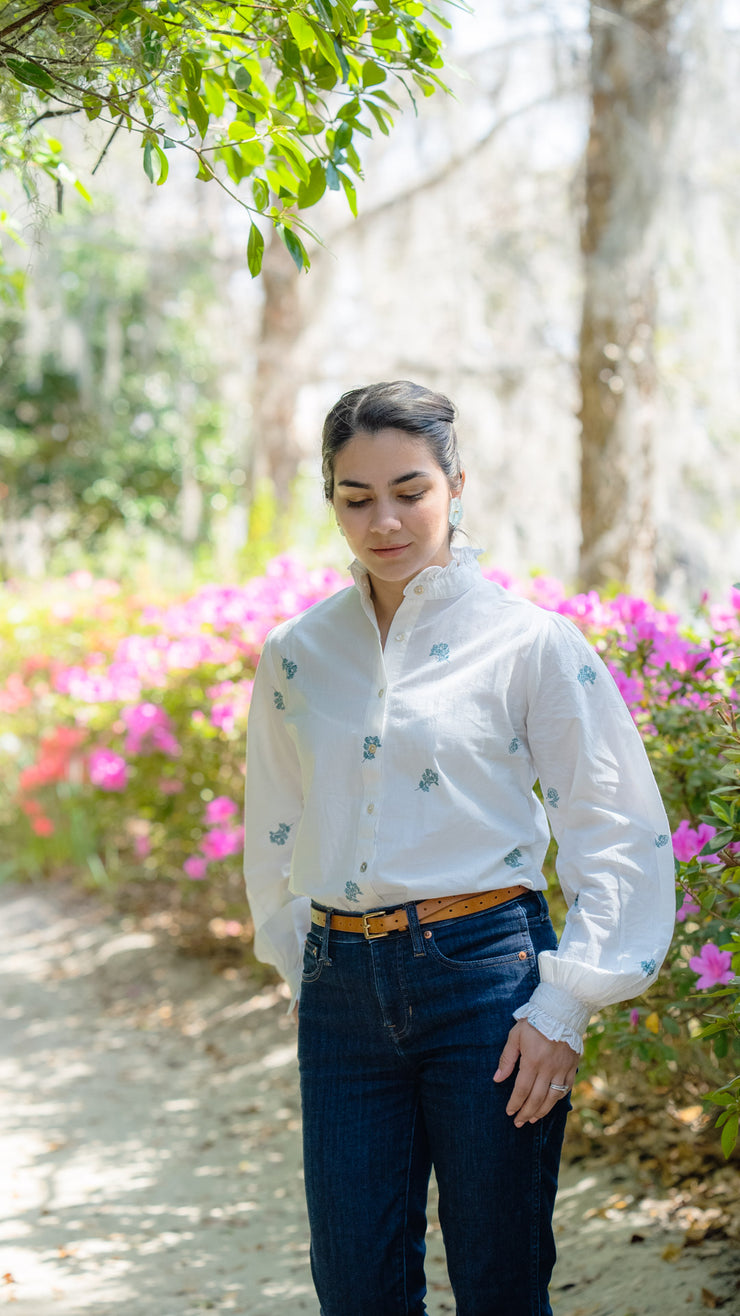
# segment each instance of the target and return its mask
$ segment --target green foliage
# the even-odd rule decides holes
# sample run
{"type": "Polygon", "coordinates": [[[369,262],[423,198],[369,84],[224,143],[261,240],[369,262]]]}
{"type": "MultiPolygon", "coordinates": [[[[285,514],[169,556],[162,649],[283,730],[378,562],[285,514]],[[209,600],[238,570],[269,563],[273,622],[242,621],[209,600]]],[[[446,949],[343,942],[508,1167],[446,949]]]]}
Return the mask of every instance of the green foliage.
{"type": "Polygon", "coordinates": [[[117,525],[126,532],[129,554],[147,529],[174,543],[188,539],[191,547],[208,538],[213,509],[243,497],[245,453],[231,450],[218,389],[217,347],[206,311],[213,291],[208,247],[186,242],[169,257],[130,248],[111,230],[105,217],[93,216],[84,226],[66,222],[44,254],[45,273],[36,286],[45,328],[37,345],[27,319],[16,307],[0,308],[0,478],[3,515],[11,522],[33,517],[44,526],[52,570],[80,564],[76,545],[93,554],[117,525]],[[188,478],[202,506],[197,522],[183,537],[183,483],[188,478]],[[88,277],[92,260],[96,278],[88,277]]]}
{"type": "MultiPolygon", "coordinates": [[[[310,262],[299,233],[311,233],[300,212],[315,204],[326,188],[343,189],[352,212],[357,211],[353,176],[363,177],[356,139],[389,130],[398,107],[384,86],[395,78],[415,105],[415,87],[426,96],[443,87],[441,38],[430,24],[450,26],[437,10],[419,0],[289,0],[252,4],[98,2],[86,0],[74,5],[42,5],[22,0],[4,4],[0,18],[0,110],[8,128],[0,137],[0,166],[18,174],[29,196],[34,194],[39,173],[51,177],[59,189],[74,177],[61,159],[61,146],[37,127],[59,114],[78,114],[140,135],[143,167],[151,183],[165,184],[169,172],[166,152],[176,147],[192,152],[200,181],[217,183],[257,217],[275,225],[298,267],[307,269],[310,262]],[[245,178],[252,184],[250,200],[237,190],[245,178]]],[[[248,262],[253,275],[259,271],[260,247],[252,229],[248,262]]]]}

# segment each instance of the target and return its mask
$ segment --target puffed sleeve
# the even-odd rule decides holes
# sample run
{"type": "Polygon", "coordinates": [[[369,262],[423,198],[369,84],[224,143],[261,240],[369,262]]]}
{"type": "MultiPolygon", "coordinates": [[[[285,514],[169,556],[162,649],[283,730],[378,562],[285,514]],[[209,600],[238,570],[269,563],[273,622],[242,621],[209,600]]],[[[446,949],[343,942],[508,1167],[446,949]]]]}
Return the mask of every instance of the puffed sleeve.
{"type": "Polygon", "coordinates": [[[528,673],[528,739],[558,851],[556,869],[569,908],[558,950],[539,954],[540,982],[529,1002],[515,1012],[553,1040],[565,1040],[577,1051],[582,1051],[582,1036],[591,1015],[601,1008],[640,994],[654,981],[669,946],[675,919],[674,863],[668,822],[639,732],[607,668],[571,621],[551,613],[532,650],[528,673]]]}
{"type": "Polygon", "coordinates": [[[255,928],[255,953],[259,959],[275,966],[288,984],[295,1000],[300,985],[303,946],[310,922],[310,900],[293,895],[289,888],[291,859],[303,804],[301,778],[297,752],[286,725],[286,698],[282,680],[276,676],[271,633],[266,639],[256,673],[248,721],[245,820],[244,872],[248,899],[255,928]]]}

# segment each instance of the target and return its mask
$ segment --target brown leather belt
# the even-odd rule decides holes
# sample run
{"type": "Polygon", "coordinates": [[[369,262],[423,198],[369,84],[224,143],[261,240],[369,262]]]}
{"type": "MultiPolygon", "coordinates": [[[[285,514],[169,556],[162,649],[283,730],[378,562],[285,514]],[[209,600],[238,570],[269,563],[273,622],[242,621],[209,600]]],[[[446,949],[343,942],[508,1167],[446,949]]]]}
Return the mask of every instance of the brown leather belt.
{"type": "MultiPolygon", "coordinates": [[[[482,911],[514,899],[528,892],[530,888],[520,885],[500,889],[454,897],[431,898],[417,903],[415,908],[421,924],[436,922],[482,911]]],[[[389,912],[379,911],[350,915],[331,913],[330,930],[355,933],[371,940],[387,936],[391,932],[408,930],[408,916],[406,908],[402,906],[389,912]]],[[[312,904],[311,909],[312,922],[319,927],[325,927],[328,912],[312,904]]]]}

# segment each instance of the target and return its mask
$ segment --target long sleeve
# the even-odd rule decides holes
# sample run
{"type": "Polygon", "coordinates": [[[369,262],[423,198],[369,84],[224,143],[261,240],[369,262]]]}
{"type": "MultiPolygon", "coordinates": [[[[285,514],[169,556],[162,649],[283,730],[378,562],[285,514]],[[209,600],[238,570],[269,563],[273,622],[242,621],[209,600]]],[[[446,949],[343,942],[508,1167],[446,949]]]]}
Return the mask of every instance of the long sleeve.
{"type": "Polygon", "coordinates": [[[247,764],[245,802],[245,848],[244,871],[248,898],[255,927],[255,953],[259,959],[274,965],[285,979],[295,998],[300,984],[303,945],[310,921],[310,902],[307,897],[294,895],[289,888],[290,869],[297,828],[302,814],[303,800],[298,755],[285,720],[284,672],[280,679],[275,674],[271,639],[268,635],[256,673],[248,722],[247,764]]]}
{"type": "Polygon", "coordinates": [[[517,1012],[553,1040],[564,1040],[580,1052],[582,1034],[591,1015],[600,1008],[642,993],[655,978],[670,942],[675,917],[674,868],[668,822],[641,738],[606,667],[573,624],[556,614],[537,640],[529,662],[528,740],[558,850],[556,869],[569,909],[558,952],[543,952],[539,958],[540,982],[529,1002],[517,1012]]]}

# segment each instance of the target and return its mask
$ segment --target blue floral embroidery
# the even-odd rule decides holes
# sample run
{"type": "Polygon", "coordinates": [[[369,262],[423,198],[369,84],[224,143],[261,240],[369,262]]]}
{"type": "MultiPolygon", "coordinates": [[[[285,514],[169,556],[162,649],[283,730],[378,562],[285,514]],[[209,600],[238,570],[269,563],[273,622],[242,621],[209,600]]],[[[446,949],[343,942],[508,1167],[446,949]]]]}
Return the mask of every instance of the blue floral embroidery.
{"type": "Polygon", "coordinates": [[[646,976],[650,976],[655,973],[656,967],[656,962],[654,958],[650,960],[641,962],[641,969],[646,976]]]}
{"type": "Polygon", "coordinates": [[[381,740],[376,736],[371,737],[369,736],[364,739],[364,745],[363,760],[373,760],[377,751],[381,746],[381,740]]]}
{"type": "Polygon", "coordinates": [[[357,902],[359,894],[362,894],[361,888],[354,881],[348,880],[345,885],[345,894],[347,899],[351,902],[357,902]]]}
{"type": "Polygon", "coordinates": [[[445,643],[435,643],[430,650],[430,657],[435,657],[439,663],[449,660],[449,646],[445,643]]]}
{"type": "Polygon", "coordinates": [[[521,852],[519,848],[515,848],[508,854],[504,857],[504,863],[511,868],[517,868],[523,866],[521,859],[521,852]]]}
{"type": "Polygon", "coordinates": [[[284,823],[280,823],[276,831],[270,831],[269,835],[271,843],[278,845],[284,845],[291,829],[290,825],[284,823]]]}
{"type": "Polygon", "coordinates": [[[519,740],[515,735],[509,743],[508,748],[508,752],[511,756],[516,753],[518,749],[520,744],[519,740]]]}
{"type": "Polygon", "coordinates": [[[548,802],[553,809],[557,808],[560,797],[558,791],[553,787],[549,787],[546,793],[546,798],[548,802]]]}
{"type": "Polygon", "coordinates": [[[282,668],[288,680],[292,680],[297,670],[297,665],[288,659],[283,657],[281,662],[282,668]]]}
{"type": "Polygon", "coordinates": [[[283,696],[281,692],[277,690],[274,690],[273,695],[274,704],[276,709],[281,711],[285,711],[285,704],[283,696]]]}
{"type": "Polygon", "coordinates": [[[576,910],[579,908],[579,893],[577,893],[574,899],[572,904],[571,909],[576,910]]]}
{"type": "Polygon", "coordinates": [[[426,769],[423,773],[418,785],[417,789],[429,793],[431,785],[439,786],[439,778],[437,773],[430,769],[426,769]]]}
{"type": "Polygon", "coordinates": [[[655,840],[655,848],[661,848],[668,844],[670,837],[666,834],[659,834],[655,840]]]}
{"type": "Polygon", "coordinates": [[[577,678],[582,685],[593,684],[596,679],[596,674],[590,666],[584,665],[578,673],[577,678]]]}

